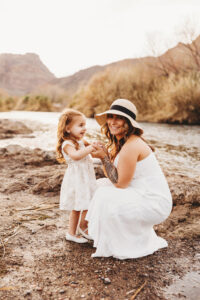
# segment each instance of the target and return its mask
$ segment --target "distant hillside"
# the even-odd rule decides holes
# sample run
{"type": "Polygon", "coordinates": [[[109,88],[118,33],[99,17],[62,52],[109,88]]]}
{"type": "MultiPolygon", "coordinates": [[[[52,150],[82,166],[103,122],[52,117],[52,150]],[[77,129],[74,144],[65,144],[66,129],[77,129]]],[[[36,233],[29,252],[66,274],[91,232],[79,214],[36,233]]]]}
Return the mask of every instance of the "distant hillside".
{"type": "Polygon", "coordinates": [[[77,90],[79,86],[85,84],[83,83],[87,83],[92,76],[97,73],[105,69],[105,67],[101,66],[95,66],[88,68],[75,73],[74,75],[69,76],[61,78],[57,78],[50,81],[48,84],[53,86],[57,86],[62,89],[68,91],[72,94],[77,90]]]}
{"type": "Polygon", "coordinates": [[[117,98],[126,98],[135,103],[139,113],[137,119],[141,121],[174,123],[183,124],[200,124],[200,91],[199,87],[200,77],[200,36],[190,44],[179,43],[176,47],[170,49],[160,56],[156,57],[152,56],[134,59],[126,59],[108,64],[103,66],[94,66],[80,71],[70,76],[61,78],[57,78],[43,65],[38,56],[34,54],[18,55],[4,54],[0,55],[0,111],[15,109],[24,110],[49,111],[62,111],[66,106],[75,108],[83,112],[88,117],[92,117],[97,113],[101,112],[109,107],[112,101],[117,98]],[[12,96],[23,95],[23,97],[9,97],[9,93],[12,96]]]}
{"type": "Polygon", "coordinates": [[[93,66],[89,68],[81,70],[70,76],[60,78],[56,78],[41,61],[38,55],[32,53],[28,53],[24,55],[12,54],[0,54],[0,88],[4,89],[8,94],[17,96],[24,95],[29,93],[34,94],[43,94],[54,98],[65,95],[70,98],[82,87],[84,87],[90,80],[95,75],[108,69],[114,73],[123,70],[129,70],[140,69],[143,74],[143,80],[146,81],[150,72],[152,76],[166,75],[172,72],[189,69],[193,69],[198,65],[195,59],[196,57],[190,54],[200,49],[200,35],[193,44],[195,43],[195,48],[191,45],[187,45],[180,43],[175,47],[158,57],[148,57],[133,59],[126,59],[108,64],[103,66],[93,66]]]}
{"type": "Polygon", "coordinates": [[[138,120],[142,121],[187,124],[200,124],[200,91],[199,87],[200,77],[200,37],[190,44],[186,44],[180,43],[175,47],[158,57],[148,57],[137,59],[128,59],[108,65],[101,73],[95,74],[83,88],[78,90],[73,97],[71,102],[66,104],[81,111],[88,117],[92,117],[96,114],[108,109],[113,100],[117,98],[125,98],[133,101],[139,111],[138,120]]]}
{"type": "Polygon", "coordinates": [[[59,78],[55,78],[44,84],[33,89],[32,88],[31,94],[34,95],[40,94],[45,95],[52,99],[55,101],[59,99],[60,98],[64,98],[65,104],[63,105],[66,105],[77,91],[80,87],[86,85],[93,76],[94,75],[104,70],[106,68],[103,66],[92,66],[92,67],[82,70],[81,70],[70,76],[59,78]]]}
{"type": "Polygon", "coordinates": [[[55,77],[47,68],[41,61],[38,55],[32,53],[28,53],[23,55],[17,54],[0,54],[0,87],[9,94],[14,96],[23,95],[30,92],[32,90],[37,86],[39,86],[55,78],[55,77]]]}
{"type": "Polygon", "coordinates": [[[200,49],[200,37],[198,37],[195,42],[195,46],[186,44],[180,43],[175,47],[169,50],[161,56],[157,57],[148,57],[133,59],[126,59],[108,64],[103,66],[94,66],[80,71],[70,76],[65,77],[61,78],[56,78],[43,85],[32,90],[32,92],[37,93],[41,93],[49,95],[50,91],[54,91],[54,94],[61,95],[66,94],[67,98],[71,98],[80,88],[88,84],[92,77],[101,73],[108,69],[114,73],[118,72],[121,70],[128,70],[128,71],[136,69],[143,73],[143,81],[145,82],[149,77],[155,77],[164,75],[168,75],[172,72],[174,73],[188,70],[200,67],[200,60],[198,66],[195,55],[191,55],[193,50],[193,54],[200,49]]]}

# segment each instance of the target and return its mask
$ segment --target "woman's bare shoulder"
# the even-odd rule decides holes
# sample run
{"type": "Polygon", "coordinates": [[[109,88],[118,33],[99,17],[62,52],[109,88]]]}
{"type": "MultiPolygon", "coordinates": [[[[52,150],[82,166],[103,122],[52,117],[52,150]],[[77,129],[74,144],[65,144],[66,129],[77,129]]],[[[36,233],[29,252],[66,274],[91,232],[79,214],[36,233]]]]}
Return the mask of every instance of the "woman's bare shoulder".
{"type": "Polygon", "coordinates": [[[127,154],[130,158],[130,154],[132,157],[134,153],[137,157],[140,151],[140,138],[137,136],[131,136],[125,143],[122,148],[120,152],[121,156],[127,156],[127,154]]]}
{"type": "Polygon", "coordinates": [[[138,144],[138,147],[141,143],[142,142],[143,142],[139,136],[132,135],[132,136],[129,137],[129,138],[124,145],[125,147],[126,145],[126,148],[136,147],[138,144]]]}
{"type": "Polygon", "coordinates": [[[129,152],[133,151],[139,155],[141,155],[141,153],[149,152],[150,150],[150,149],[146,142],[144,141],[138,136],[133,135],[128,139],[124,145],[123,149],[124,151],[129,153],[129,152]]]}

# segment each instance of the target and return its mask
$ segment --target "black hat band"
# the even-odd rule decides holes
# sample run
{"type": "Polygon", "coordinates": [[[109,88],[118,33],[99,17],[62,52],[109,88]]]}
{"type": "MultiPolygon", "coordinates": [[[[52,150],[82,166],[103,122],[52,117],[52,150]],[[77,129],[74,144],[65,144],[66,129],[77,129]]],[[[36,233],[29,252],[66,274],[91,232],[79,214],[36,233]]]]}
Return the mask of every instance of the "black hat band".
{"type": "Polygon", "coordinates": [[[122,106],[118,105],[112,105],[110,108],[110,110],[117,110],[121,112],[125,113],[131,117],[135,120],[136,120],[136,116],[133,112],[126,108],[122,106]]]}

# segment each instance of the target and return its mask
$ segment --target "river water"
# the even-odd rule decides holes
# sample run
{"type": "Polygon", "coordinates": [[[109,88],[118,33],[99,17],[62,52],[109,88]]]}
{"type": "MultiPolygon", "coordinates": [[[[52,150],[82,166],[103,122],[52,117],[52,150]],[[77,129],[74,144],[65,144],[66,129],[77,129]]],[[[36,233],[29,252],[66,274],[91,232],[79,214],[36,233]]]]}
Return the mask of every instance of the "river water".
{"type": "MultiPolygon", "coordinates": [[[[156,149],[156,154],[162,167],[170,173],[186,175],[192,178],[199,177],[200,163],[199,165],[200,157],[200,126],[175,125],[151,123],[141,123],[144,130],[144,135],[156,149]]],[[[28,135],[19,135],[11,139],[0,140],[0,147],[5,147],[11,144],[17,144],[24,147],[39,148],[46,150],[54,150],[56,146],[56,135],[57,125],[60,113],[56,112],[48,112],[13,111],[9,112],[0,112],[0,119],[10,119],[24,122],[27,126],[33,130],[33,133],[28,135]]],[[[94,119],[87,119],[87,132],[86,139],[93,140],[100,138],[100,128],[94,119]]]]}

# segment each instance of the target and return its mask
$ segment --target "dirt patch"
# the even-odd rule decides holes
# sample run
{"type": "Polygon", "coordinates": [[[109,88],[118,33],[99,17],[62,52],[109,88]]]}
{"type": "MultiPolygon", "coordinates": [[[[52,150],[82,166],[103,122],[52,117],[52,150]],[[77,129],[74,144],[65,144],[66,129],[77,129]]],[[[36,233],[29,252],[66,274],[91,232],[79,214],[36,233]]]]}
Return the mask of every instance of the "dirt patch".
{"type": "MultiPolygon", "coordinates": [[[[165,173],[172,192],[174,204],[173,210],[169,218],[163,223],[155,227],[156,231],[169,242],[169,247],[161,250],[149,256],[132,260],[120,260],[112,258],[90,258],[93,251],[92,242],[82,245],[72,243],[65,240],[65,235],[68,216],[58,208],[60,187],[66,166],[57,164],[54,152],[48,152],[37,149],[32,150],[18,146],[10,146],[0,149],[0,197],[1,201],[0,216],[0,299],[7,299],[89,299],[94,300],[99,299],[106,300],[135,299],[139,300],[150,299],[166,299],[163,290],[172,282],[174,277],[181,277],[194,268],[197,260],[196,255],[199,246],[200,228],[199,218],[200,212],[199,181],[183,176],[172,176],[165,173]]],[[[97,177],[102,177],[102,172],[100,166],[96,164],[96,171],[97,177]]]]}

